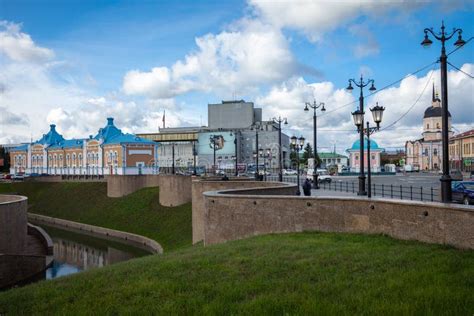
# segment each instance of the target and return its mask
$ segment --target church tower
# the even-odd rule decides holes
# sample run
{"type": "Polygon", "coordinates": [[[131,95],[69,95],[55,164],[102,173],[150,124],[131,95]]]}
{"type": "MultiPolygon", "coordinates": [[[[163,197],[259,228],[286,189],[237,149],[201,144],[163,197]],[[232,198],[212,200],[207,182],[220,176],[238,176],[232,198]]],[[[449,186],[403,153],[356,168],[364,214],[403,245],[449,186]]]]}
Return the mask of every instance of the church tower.
{"type": "MultiPolygon", "coordinates": [[[[441,134],[442,126],[442,104],[437,92],[435,92],[434,84],[433,82],[432,98],[432,102],[431,106],[426,109],[424,113],[423,122],[423,137],[424,141],[437,141],[442,139],[442,132],[441,134]]],[[[452,137],[451,120],[451,115],[448,111],[448,120],[449,136],[452,137]]]]}

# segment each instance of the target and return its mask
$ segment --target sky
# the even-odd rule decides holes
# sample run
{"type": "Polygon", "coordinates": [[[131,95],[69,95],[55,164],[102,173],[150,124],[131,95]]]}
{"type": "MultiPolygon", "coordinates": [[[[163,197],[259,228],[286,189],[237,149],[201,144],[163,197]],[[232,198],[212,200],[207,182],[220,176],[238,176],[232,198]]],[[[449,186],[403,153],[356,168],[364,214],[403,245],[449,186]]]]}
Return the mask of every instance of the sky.
{"type": "MultiPolygon", "coordinates": [[[[351,115],[358,105],[358,91],[349,92],[345,90],[350,78],[374,79],[378,92],[372,95],[366,90],[365,109],[378,103],[386,108],[381,131],[372,136],[379,146],[389,149],[404,147],[405,141],[421,138],[423,112],[431,103],[432,84],[440,90],[439,58],[441,46],[436,39],[430,48],[421,48],[425,27],[433,27],[437,33],[443,20],[449,33],[454,27],[463,29],[463,37],[466,41],[474,36],[474,1],[299,1],[263,1],[259,0],[237,1],[80,1],[0,0],[0,143],[18,143],[40,138],[53,122],[66,138],[86,137],[105,125],[106,117],[111,116],[122,130],[136,133],[157,131],[165,110],[167,127],[207,125],[207,104],[235,99],[251,101],[263,109],[264,120],[279,116],[289,119],[284,131],[288,135],[303,136],[312,143],[312,115],[303,111],[305,102],[324,102],[327,112],[318,115],[318,151],[336,150],[341,153],[358,139],[351,115]]],[[[455,133],[474,128],[474,39],[462,48],[450,54],[448,68],[449,106],[455,133]]],[[[446,45],[447,52],[453,51],[457,33],[446,45]]],[[[372,121],[369,110],[365,117],[372,121]]]]}

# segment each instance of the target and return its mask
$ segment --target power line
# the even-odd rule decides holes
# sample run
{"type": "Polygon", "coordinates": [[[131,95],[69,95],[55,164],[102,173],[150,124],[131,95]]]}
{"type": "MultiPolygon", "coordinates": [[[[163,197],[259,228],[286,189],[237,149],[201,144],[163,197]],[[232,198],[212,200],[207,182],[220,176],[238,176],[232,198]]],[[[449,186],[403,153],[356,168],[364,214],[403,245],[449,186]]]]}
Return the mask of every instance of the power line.
{"type": "Polygon", "coordinates": [[[403,114],[396,120],[384,128],[379,131],[381,131],[385,130],[393,126],[407,115],[414,107],[419,101],[423,95],[431,80],[432,76],[434,72],[434,68],[433,66],[433,71],[430,72],[430,75],[425,86],[416,100],[404,114],[403,114]]]}
{"type": "Polygon", "coordinates": [[[463,47],[467,45],[474,37],[472,37],[468,39],[464,44],[464,45],[456,47],[454,50],[447,54],[447,56],[451,55],[452,54],[463,47]]]}
{"type": "Polygon", "coordinates": [[[465,72],[459,68],[455,66],[449,62],[446,63],[450,65],[454,68],[460,72],[464,74],[472,79],[474,79],[474,76],[473,76],[470,74],[466,72],[465,72]]]}

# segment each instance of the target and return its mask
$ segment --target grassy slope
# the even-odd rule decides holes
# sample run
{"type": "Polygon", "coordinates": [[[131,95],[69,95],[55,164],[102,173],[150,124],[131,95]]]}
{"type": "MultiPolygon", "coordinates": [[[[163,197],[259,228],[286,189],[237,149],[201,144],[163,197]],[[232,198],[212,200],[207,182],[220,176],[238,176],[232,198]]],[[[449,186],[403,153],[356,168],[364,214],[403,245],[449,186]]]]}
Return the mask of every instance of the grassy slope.
{"type": "Polygon", "coordinates": [[[66,277],[0,293],[0,314],[7,312],[24,314],[37,313],[133,313],[138,311],[142,313],[175,314],[286,314],[437,314],[470,315],[474,309],[474,252],[458,250],[442,246],[394,240],[389,237],[327,233],[303,233],[299,234],[269,235],[207,247],[192,247],[158,256],[150,256],[66,277]]]}
{"type": "Polygon", "coordinates": [[[128,196],[120,198],[107,198],[106,193],[106,183],[25,183],[0,184],[0,193],[13,192],[28,196],[29,200],[29,211],[35,213],[130,232],[149,237],[159,242],[166,251],[191,245],[192,239],[191,212],[191,203],[178,207],[164,207],[159,204],[158,188],[151,188],[143,189],[128,196]]]}

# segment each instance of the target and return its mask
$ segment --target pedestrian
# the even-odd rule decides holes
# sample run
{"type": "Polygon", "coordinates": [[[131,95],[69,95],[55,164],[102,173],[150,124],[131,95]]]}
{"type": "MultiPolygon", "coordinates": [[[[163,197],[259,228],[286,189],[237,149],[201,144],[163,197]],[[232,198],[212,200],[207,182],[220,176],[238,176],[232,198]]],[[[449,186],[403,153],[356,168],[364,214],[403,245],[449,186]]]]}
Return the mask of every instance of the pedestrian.
{"type": "Polygon", "coordinates": [[[306,178],[306,179],[303,185],[303,191],[305,196],[311,196],[311,184],[310,180],[306,178]]]}

